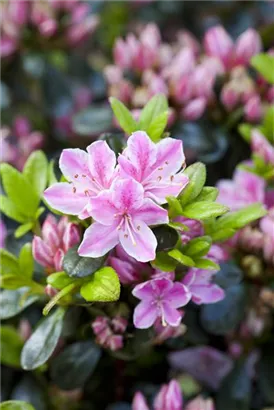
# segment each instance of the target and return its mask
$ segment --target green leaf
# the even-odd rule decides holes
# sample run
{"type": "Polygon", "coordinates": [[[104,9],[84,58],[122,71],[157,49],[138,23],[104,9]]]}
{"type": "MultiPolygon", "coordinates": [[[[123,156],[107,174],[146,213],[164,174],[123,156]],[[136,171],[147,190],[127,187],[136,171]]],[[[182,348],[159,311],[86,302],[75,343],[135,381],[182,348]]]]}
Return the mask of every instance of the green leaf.
{"type": "Polygon", "coordinates": [[[122,129],[129,135],[138,129],[137,122],[133,119],[132,115],[125,105],[117,99],[113,97],[110,97],[109,100],[111,107],[118,122],[122,129]]]}
{"type": "Polygon", "coordinates": [[[163,252],[157,252],[156,257],[157,258],[153,261],[152,262],[153,267],[157,268],[165,272],[169,272],[174,271],[177,265],[177,261],[176,261],[172,258],[165,252],[161,251],[163,252]]]}
{"type": "Polygon", "coordinates": [[[115,270],[109,267],[104,267],[93,274],[93,275],[90,281],[81,287],[80,292],[83,298],[87,301],[108,302],[112,302],[118,300],[120,296],[120,284],[118,276],[115,271],[115,270]]]}
{"type": "Polygon", "coordinates": [[[19,238],[26,234],[28,232],[33,228],[34,222],[27,222],[27,223],[20,225],[16,230],[14,234],[15,238],[19,238]]]}
{"type": "Polygon", "coordinates": [[[51,309],[57,304],[58,304],[61,299],[68,295],[71,295],[76,292],[76,291],[79,287],[79,285],[75,283],[71,283],[58,292],[55,296],[54,295],[46,305],[43,310],[43,315],[47,316],[51,309]]]}
{"type": "Polygon", "coordinates": [[[179,198],[182,205],[185,205],[195,199],[200,193],[205,183],[206,179],[206,169],[205,165],[199,162],[198,162],[191,165],[185,169],[184,174],[189,177],[189,182],[188,184],[180,195],[179,198]]]}
{"type": "Polygon", "coordinates": [[[217,188],[208,186],[204,186],[206,187],[203,187],[200,193],[195,199],[198,202],[202,201],[211,202],[215,201],[217,198],[219,193],[217,188]]]}
{"type": "Polygon", "coordinates": [[[19,336],[15,328],[11,326],[5,325],[0,327],[1,350],[1,363],[8,366],[16,367],[20,367],[20,358],[21,352],[23,345],[23,341],[19,336]]]}
{"type": "Polygon", "coordinates": [[[211,270],[220,270],[220,266],[216,263],[209,259],[203,258],[198,258],[200,259],[195,259],[195,267],[200,269],[211,270]]]}
{"type": "Polygon", "coordinates": [[[172,228],[181,232],[184,232],[189,231],[189,226],[188,228],[185,224],[178,222],[171,222],[167,225],[170,226],[172,228]]]}
{"type": "Polygon", "coordinates": [[[25,165],[23,170],[23,174],[30,183],[36,192],[40,197],[47,185],[48,169],[47,171],[48,164],[47,159],[43,151],[34,151],[29,157],[25,165]]]}
{"type": "Polygon", "coordinates": [[[233,237],[236,232],[236,230],[232,228],[225,228],[227,229],[217,230],[211,233],[211,237],[214,243],[215,242],[224,241],[232,237],[233,237]]]}
{"type": "Polygon", "coordinates": [[[228,213],[217,220],[213,231],[217,231],[225,229],[240,229],[246,225],[266,215],[267,211],[261,203],[254,203],[238,211],[228,213]]]}
{"type": "Polygon", "coordinates": [[[11,219],[15,220],[16,222],[23,223],[26,221],[26,216],[24,216],[7,196],[1,195],[0,198],[0,208],[1,212],[11,219]]]}
{"type": "Polygon", "coordinates": [[[252,125],[245,123],[243,123],[238,126],[238,131],[243,138],[249,143],[251,139],[251,135],[252,125]]]}
{"type": "Polygon", "coordinates": [[[50,369],[50,376],[53,383],[63,390],[72,390],[78,388],[84,387],[85,382],[89,379],[95,368],[101,356],[101,352],[97,344],[91,341],[80,341],[70,345],[63,350],[52,362],[50,369]]]}
{"type": "Polygon", "coordinates": [[[1,281],[0,284],[2,288],[10,290],[14,290],[22,287],[29,286],[30,286],[30,282],[29,279],[17,273],[11,273],[0,277],[1,281]]]}
{"type": "Polygon", "coordinates": [[[185,255],[177,249],[174,249],[170,251],[169,250],[168,255],[180,263],[184,265],[190,267],[194,267],[195,265],[195,261],[194,263],[193,259],[186,255],[185,255]]]}
{"type": "Polygon", "coordinates": [[[64,257],[63,262],[63,269],[70,277],[79,278],[85,277],[90,275],[102,267],[104,263],[106,258],[105,256],[97,258],[80,257],[77,252],[78,246],[75,246],[68,251],[64,257]]]}
{"type": "Polygon", "coordinates": [[[70,277],[66,272],[55,272],[57,273],[50,274],[47,278],[47,283],[56,289],[62,289],[75,281],[75,279],[70,277]]]}
{"type": "Polygon", "coordinates": [[[182,215],[183,212],[182,207],[180,202],[177,198],[170,196],[166,198],[167,201],[169,206],[168,208],[169,218],[172,219],[180,215],[182,215]]]}
{"type": "Polygon", "coordinates": [[[36,295],[32,295],[28,296],[29,288],[24,288],[13,290],[5,290],[1,292],[0,305],[0,316],[1,320],[8,319],[13,317],[38,300],[39,297],[36,295]]]}
{"type": "Polygon", "coordinates": [[[32,244],[30,243],[26,243],[22,248],[19,255],[19,265],[22,275],[23,275],[31,280],[34,269],[34,261],[32,253],[32,244]]]}
{"type": "Polygon", "coordinates": [[[47,361],[52,354],[58,342],[62,330],[64,314],[65,314],[65,309],[59,307],[53,314],[45,318],[41,321],[36,329],[32,334],[25,344],[22,351],[21,358],[21,365],[24,370],[31,370],[35,369],[39,367],[47,361]]]}
{"type": "Polygon", "coordinates": [[[12,254],[6,250],[4,249],[0,249],[0,261],[1,271],[1,275],[6,275],[11,273],[15,273],[19,271],[19,264],[17,258],[12,254]]]}
{"type": "Polygon", "coordinates": [[[274,84],[274,56],[265,53],[261,53],[252,57],[251,61],[251,65],[271,84],[274,84]]]}
{"type": "Polygon", "coordinates": [[[35,215],[37,208],[39,204],[39,197],[32,186],[23,174],[22,174],[10,165],[8,164],[1,164],[0,169],[4,188],[8,196],[19,211],[24,215],[31,217],[35,215]]]}
{"type": "Polygon", "coordinates": [[[140,116],[139,125],[140,129],[147,131],[156,118],[161,114],[168,112],[168,103],[166,98],[164,94],[157,94],[149,100],[149,101],[145,106],[142,111],[140,116]]]}
{"type": "Polygon", "coordinates": [[[91,136],[97,136],[102,133],[108,131],[112,126],[112,113],[109,106],[105,105],[99,106],[94,104],[78,112],[73,116],[72,121],[72,125],[74,132],[82,136],[90,137],[91,136]]]}
{"type": "Polygon", "coordinates": [[[35,410],[32,405],[31,405],[28,403],[23,401],[11,400],[10,401],[2,402],[0,405],[0,410],[35,410]]]}
{"type": "Polygon", "coordinates": [[[219,216],[227,212],[228,212],[229,209],[225,206],[221,204],[213,202],[212,203],[208,202],[196,202],[191,204],[187,205],[183,208],[183,215],[188,218],[200,220],[202,220],[210,218],[219,216]]]}
{"type": "Polygon", "coordinates": [[[161,251],[173,249],[177,243],[177,242],[179,238],[178,232],[174,229],[166,225],[164,226],[165,225],[154,228],[152,230],[157,240],[157,251],[161,251]]]}
{"type": "Polygon", "coordinates": [[[190,241],[183,247],[183,251],[186,255],[191,257],[192,258],[199,258],[207,254],[211,246],[211,238],[209,237],[203,236],[205,237],[201,237],[195,238],[190,241]]]}
{"type": "Polygon", "coordinates": [[[147,133],[153,142],[158,142],[160,139],[166,127],[168,119],[168,111],[166,111],[160,114],[152,121],[147,130],[147,133]]]}
{"type": "Polygon", "coordinates": [[[274,144],[274,105],[272,105],[267,109],[263,122],[263,132],[265,135],[269,140],[271,142],[274,144]]]}

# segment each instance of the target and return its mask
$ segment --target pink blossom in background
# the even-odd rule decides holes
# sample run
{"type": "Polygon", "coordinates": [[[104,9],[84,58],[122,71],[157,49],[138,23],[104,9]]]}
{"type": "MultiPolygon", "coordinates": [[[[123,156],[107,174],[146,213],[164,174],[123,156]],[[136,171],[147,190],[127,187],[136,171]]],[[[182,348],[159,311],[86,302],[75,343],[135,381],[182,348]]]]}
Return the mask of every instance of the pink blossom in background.
{"type": "Polygon", "coordinates": [[[248,205],[258,202],[264,203],[265,195],[265,181],[260,177],[254,174],[241,169],[237,169],[234,173],[232,180],[220,180],[217,185],[219,190],[218,201],[219,202],[229,207],[232,211],[240,209],[248,205]]]}
{"type": "Polygon", "coordinates": [[[269,211],[267,215],[261,219],[260,224],[261,231],[262,231],[264,235],[263,250],[264,256],[266,260],[274,265],[274,207],[272,207],[269,211]]]}
{"type": "Polygon", "coordinates": [[[215,406],[213,401],[211,398],[205,399],[202,397],[199,396],[193,400],[190,401],[185,408],[185,410],[215,410],[215,406]]]}
{"type": "MultiPolygon", "coordinates": [[[[172,380],[167,384],[163,385],[158,393],[155,398],[153,403],[152,410],[183,410],[183,399],[181,389],[179,384],[176,380],[172,380]]],[[[141,392],[137,392],[134,396],[132,404],[132,410],[149,410],[149,407],[145,398],[141,392]]]]}
{"type": "Polygon", "coordinates": [[[267,139],[258,129],[254,129],[251,133],[251,146],[252,152],[258,155],[262,158],[263,158],[265,162],[273,165],[274,167],[274,147],[267,139]]]}
{"type": "Polygon", "coordinates": [[[141,301],[135,308],[133,320],[136,328],[148,328],[153,325],[158,317],[160,317],[163,325],[168,324],[175,327],[179,325],[181,321],[182,315],[178,310],[178,308],[184,306],[189,302],[191,295],[187,288],[182,284],[178,282],[173,283],[170,279],[155,279],[142,283],[134,288],[132,294],[141,301]]]}
{"type": "Polygon", "coordinates": [[[1,128],[0,132],[1,140],[1,162],[7,162],[11,164],[20,170],[22,170],[26,161],[31,153],[35,150],[39,149],[43,146],[45,137],[41,132],[37,131],[32,131],[30,122],[26,117],[18,115],[14,120],[12,128],[10,129],[7,127],[1,128]]]}
{"type": "Polygon", "coordinates": [[[248,100],[244,106],[244,114],[247,121],[252,122],[258,122],[261,120],[263,113],[262,101],[259,95],[254,95],[248,100]]]}
{"type": "Polygon", "coordinates": [[[124,342],[124,334],[126,330],[128,323],[126,319],[122,317],[116,316],[112,319],[104,316],[97,316],[95,320],[91,324],[92,329],[96,336],[96,342],[100,345],[113,351],[119,350],[123,348],[124,342]]]}
{"type": "Polygon", "coordinates": [[[5,225],[2,219],[0,219],[0,248],[4,248],[5,246],[5,241],[7,234],[7,230],[5,225]]]}
{"type": "Polygon", "coordinates": [[[120,243],[126,252],[138,261],[143,262],[154,260],[157,241],[151,229],[147,226],[168,223],[168,216],[167,211],[157,205],[150,199],[144,197],[144,190],[141,184],[132,179],[117,179],[112,185],[110,189],[102,192],[90,202],[89,212],[95,221],[85,232],[83,241],[80,246],[78,252],[80,256],[98,257],[103,255],[120,243]]]}
{"type": "MultiPolygon", "coordinates": [[[[160,345],[165,341],[171,338],[176,338],[183,335],[186,331],[187,330],[186,326],[182,323],[178,326],[171,326],[167,324],[163,325],[160,317],[155,321],[154,326],[155,336],[154,340],[154,344],[160,344],[160,345]]],[[[184,314],[185,313],[181,311],[182,317],[183,319],[184,314]]]]}
{"type": "Polygon", "coordinates": [[[90,199],[102,191],[109,188],[115,176],[116,157],[114,153],[109,147],[105,141],[96,141],[88,146],[86,151],[79,149],[67,149],[63,150],[59,163],[60,169],[69,182],[55,183],[44,192],[44,196],[47,202],[54,208],[64,213],[74,215],[78,215],[80,219],[85,219],[90,215],[87,211],[89,205],[90,199]]]}
{"type": "Polygon", "coordinates": [[[67,217],[63,217],[58,221],[53,215],[49,214],[43,224],[42,227],[41,237],[36,235],[34,237],[32,247],[34,259],[48,271],[48,273],[56,271],[62,271],[62,265],[63,257],[70,248],[78,244],[80,240],[80,235],[79,228],[76,224],[69,222],[67,217]]]}
{"type": "Polygon", "coordinates": [[[166,203],[166,196],[177,196],[188,183],[188,178],[180,171],[185,165],[185,158],[181,141],[169,138],[165,138],[157,144],[154,144],[145,132],[141,131],[136,131],[128,138],[127,147],[118,158],[120,176],[125,177],[131,177],[143,185],[145,197],[153,199],[157,203],[162,204],[166,203]]]}

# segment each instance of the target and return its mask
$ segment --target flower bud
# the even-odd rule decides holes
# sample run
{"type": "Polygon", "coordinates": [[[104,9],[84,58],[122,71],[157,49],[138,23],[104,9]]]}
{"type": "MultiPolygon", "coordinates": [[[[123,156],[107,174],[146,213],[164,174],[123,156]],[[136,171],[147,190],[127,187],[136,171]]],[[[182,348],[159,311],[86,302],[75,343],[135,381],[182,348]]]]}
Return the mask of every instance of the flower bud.
{"type": "Polygon", "coordinates": [[[251,134],[251,145],[252,151],[264,159],[265,162],[268,163],[272,164],[274,167],[274,147],[270,143],[259,130],[255,129],[254,129],[251,134]]]}
{"type": "Polygon", "coordinates": [[[108,338],[107,343],[107,347],[112,351],[116,351],[122,348],[123,346],[123,336],[121,335],[112,335],[108,338]]]}
{"type": "Polygon", "coordinates": [[[72,223],[68,223],[65,229],[63,239],[63,248],[66,253],[71,247],[72,247],[76,245],[80,242],[80,234],[78,225],[72,223]]]}
{"type": "Polygon", "coordinates": [[[187,405],[185,410],[215,410],[215,408],[213,400],[209,398],[207,399],[205,399],[201,397],[198,397],[193,400],[190,401],[187,405]]]}
{"type": "Polygon", "coordinates": [[[57,290],[50,285],[48,284],[45,288],[45,294],[51,298],[55,296],[58,292],[58,290],[57,290]]]}
{"type": "Polygon", "coordinates": [[[237,40],[235,46],[235,64],[242,65],[247,65],[250,61],[253,56],[259,53],[262,49],[262,44],[260,36],[256,30],[250,28],[240,35],[237,40]]]}
{"type": "Polygon", "coordinates": [[[183,408],[182,395],[180,387],[177,381],[173,379],[170,383],[161,387],[160,391],[156,397],[154,401],[154,409],[157,410],[182,410],[183,408]]]}
{"type": "Polygon", "coordinates": [[[54,35],[56,32],[58,28],[58,26],[57,21],[51,18],[47,18],[39,24],[39,30],[42,36],[46,37],[50,37],[54,35]]]}
{"type": "Polygon", "coordinates": [[[108,319],[107,317],[99,316],[92,322],[91,326],[95,334],[97,335],[102,331],[106,329],[108,325],[108,319]]]}
{"type": "Polygon", "coordinates": [[[261,118],[263,113],[262,110],[262,103],[260,97],[257,95],[254,96],[248,100],[244,107],[244,111],[245,117],[248,121],[255,122],[259,122],[261,118]]]}
{"type": "Polygon", "coordinates": [[[182,112],[185,119],[189,121],[193,121],[201,117],[203,114],[205,110],[206,106],[206,100],[204,97],[200,97],[192,100],[185,106],[182,112]]]}
{"type": "Polygon", "coordinates": [[[156,25],[152,23],[147,25],[146,25],[145,29],[142,32],[140,36],[140,42],[144,45],[153,49],[157,49],[161,42],[161,35],[157,25],[156,25]]]}
{"type": "Polygon", "coordinates": [[[126,319],[118,316],[117,316],[112,319],[111,324],[114,330],[114,332],[120,333],[124,333],[127,327],[128,323],[126,319]]]}
{"type": "Polygon", "coordinates": [[[28,1],[22,0],[14,0],[9,3],[9,11],[8,9],[9,16],[13,23],[17,25],[22,26],[26,24],[28,19],[29,7],[30,5],[28,1]]]}
{"type": "Polygon", "coordinates": [[[19,334],[21,338],[25,341],[30,337],[32,333],[32,329],[30,323],[27,319],[21,319],[19,323],[19,334]]]}
{"type": "Polygon", "coordinates": [[[149,410],[149,408],[145,399],[142,393],[140,392],[136,392],[138,393],[135,393],[132,404],[132,410],[149,410]]]}
{"type": "Polygon", "coordinates": [[[239,102],[240,96],[237,90],[232,84],[228,83],[223,86],[221,93],[221,101],[227,110],[228,111],[232,111],[238,103],[239,102]]]}
{"type": "Polygon", "coordinates": [[[31,131],[31,127],[28,119],[24,116],[17,115],[15,119],[13,125],[13,130],[16,136],[20,138],[21,137],[25,137],[29,135],[31,131]]]}
{"type": "Polygon", "coordinates": [[[117,38],[113,49],[114,57],[115,64],[119,67],[123,69],[126,69],[130,67],[131,63],[131,55],[128,48],[127,44],[123,39],[119,38],[117,38]]]}
{"type": "Polygon", "coordinates": [[[229,68],[231,61],[233,49],[233,42],[231,38],[226,31],[222,26],[216,26],[209,29],[206,33],[204,39],[204,47],[207,55],[217,57],[222,61],[226,68],[229,68]]]}

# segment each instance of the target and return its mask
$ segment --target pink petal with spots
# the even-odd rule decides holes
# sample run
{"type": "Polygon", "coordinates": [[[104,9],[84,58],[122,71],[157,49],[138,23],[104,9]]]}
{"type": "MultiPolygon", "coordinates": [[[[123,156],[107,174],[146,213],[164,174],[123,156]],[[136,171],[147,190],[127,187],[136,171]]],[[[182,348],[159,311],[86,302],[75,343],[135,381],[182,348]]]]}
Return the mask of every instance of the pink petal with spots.
{"type": "Polygon", "coordinates": [[[112,185],[110,190],[112,195],[112,202],[115,203],[116,208],[123,212],[126,211],[130,214],[133,211],[137,209],[142,205],[144,197],[144,191],[142,185],[133,179],[129,178],[130,179],[120,179],[115,181],[112,185]]]}
{"type": "Polygon", "coordinates": [[[149,199],[145,199],[142,206],[133,213],[135,214],[132,215],[134,219],[141,220],[147,224],[148,225],[150,225],[165,224],[169,222],[168,216],[168,212],[164,209],[156,204],[151,200],[149,199]]]}
{"type": "Polygon", "coordinates": [[[78,215],[83,209],[86,205],[88,201],[88,197],[82,192],[74,191],[75,188],[71,184],[67,183],[55,183],[44,192],[44,197],[49,205],[53,208],[63,213],[74,215],[78,215]]]}
{"type": "Polygon", "coordinates": [[[145,191],[145,196],[146,196],[152,199],[156,202],[160,204],[164,204],[168,201],[165,199],[169,196],[177,197],[184,188],[185,188],[189,181],[188,177],[182,173],[181,173],[162,180],[155,180],[154,186],[147,189],[144,183],[145,191]]]}
{"type": "Polygon", "coordinates": [[[163,168],[162,173],[163,176],[168,176],[177,173],[185,164],[185,158],[182,141],[170,138],[165,138],[157,144],[157,157],[156,161],[154,165],[155,168],[163,168]]]}
{"type": "Polygon", "coordinates": [[[90,203],[89,210],[92,217],[98,222],[104,225],[112,225],[116,219],[115,215],[119,212],[115,205],[115,204],[112,200],[112,193],[109,189],[108,191],[103,191],[99,193],[97,197],[93,198],[90,203]]]}
{"type": "Polygon", "coordinates": [[[104,255],[119,243],[118,231],[115,226],[105,226],[97,222],[95,222],[86,230],[84,236],[83,240],[78,249],[78,254],[81,256],[91,257],[96,258],[104,255]]]}
{"type": "Polygon", "coordinates": [[[155,259],[156,255],[157,240],[155,236],[151,230],[144,222],[140,221],[134,220],[134,229],[129,230],[125,229],[119,231],[119,236],[120,242],[123,247],[127,253],[138,261],[143,262],[148,262],[155,259]]]}
{"type": "Polygon", "coordinates": [[[92,177],[96,179],[102,188],[109,188],[113,178],[114,169],[116,164],[116,157],[114,152],[113,152],[105,141],[96,141],[91,144],[87,149],[89,156],[89,167],[92,177]]]}
{"type": "Polygon", "coordinates": [[[70,181],[75,181],[75,176],[78,175],[80,179],[81,174],[89,175],[88,162],[88,154],[84,151],[80,149],[64,149],[60,157],[59,165],[62,172],[65,177],[70,181]]]}

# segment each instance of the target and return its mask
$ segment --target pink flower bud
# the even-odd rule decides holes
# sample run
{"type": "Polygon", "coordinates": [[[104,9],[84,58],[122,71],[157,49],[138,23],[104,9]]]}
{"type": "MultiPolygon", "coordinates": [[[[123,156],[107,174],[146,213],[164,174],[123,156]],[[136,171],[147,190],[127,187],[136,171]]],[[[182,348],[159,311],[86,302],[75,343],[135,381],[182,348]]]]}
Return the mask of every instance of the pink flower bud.
{"type": "Polygon", "coordinates": [[[181,77],[179,81],[174,84],[174,92],[176,100],[180,103],[186,103],[190,99],[192,92],[192,77],[189,75],[185,75],[181,77]]]}
{"type": "Polygon", "coordinates": [[[135,393],[132,404],[132,410],[149,410],[149,408],[147,404],[146,400],[141,392],[136,392],[138,393],[135,393]]]}
{"type": "Polygon", "coordinates": [[[128,47],[126,42],[122,39],[118,38],[115,43],[113,51],[115,64],[119,67],[123,69],[126,69],[130,67],[131,63],[131,54],[128,47]]]}
{"type": "Polygon", "coordinates": [[[262,49],[262,44],[260,36],[256,30],[250,28],[240,35],[237,40],[235,46],[235,64],[242,65],[247,65],[250,61],[253,56],[259,53],[262,49]]]}
{"type": "Polygon", "coordinates": [[[251,145],[252,151],[258,155],[262,158],[263,158],[266,163],[271,163],[274,167],[274,147],[270,143],[259,130],[256,129],[252,131],[251,136],[251,145]]]}
{"type": "Polygon", "coordinates": [[[41,265],[45,267],[52,267],[53,265],[53,258],[54,256],[52,251],[49,245],[48,245],[38,236],[34,236],[34,238],[32,244],[32,250],[34,259],[41,265]]]}
{"type": "Polygon", "coordinates": [[[243,351],[243,348],[241,344],[237,342],[234,342],[229,344],[229,351],[230,355],[235,359],[238,359],[241,355],[243,351]]]}
{"type": "Polygon", "coordinates": [[[104,70],[104,75],[108,83],[109,84],[113,84],[118,83],[122,80],[123,76],[123,74],[121,68],[117,66],[113,65],[108,65],[104,70]]]}
{"type": "Polygon", "coordinates": [[[42,36],[46,37],[50,37],[54,35],[56,32],[58,28],[57,21],[51,18],[47,18],[39,24],[39,30],[42,36]]]}
{"type": "Polygon", "coordinates": [[[123,336],[121,335],[112,335],[108,338],[107,342],[107,346],[111,351],[115,351],[120,350],[123,346],[123,336]]]}
{"type": "Polygon", "coordinates": [[[2,35],[0,41],[0,53],[1,57],[7,57],[13,54],[15,51],[17,47],[17,40],[11,37],[4,35],[2,35]]]}
{"type": "Polygon", "coordinates": [[[180,44],[184,47],[192,49],[195,55],[198,55],[200,51],[200,45],[196,38],[189,32],[185,30],[182,31],[178,33],[178,38],[179,44],[180,44]]]}
{"type": "Polygon", "coordinates": [[[27,319],[21,319],[19,323],[19,334],[21,338],[25,341],[30,337],[32,333],[32,329],[30,323],[27,319]]]}
{"type": "Polygon", "coordinates": [[[248,100],[244,107],[244,111],[245,117],[248,121],[255,122],[259,122],[262,116],[263,112],[262,107],[262,103],[260,97],[257,95],[254,96],[248,100]]]}
{"type": "Polygon", "coordinates": [[[188,403],[185,410],[215,410],[215,408],[213,400],[209,398],[207,399],[205,399],[201,397],[198,397],[188,403]]]}
{"type": "Polygon", "coordinates": [[[128,322],[125,318],[119,317],[117,316],[112,319],[111,324],[114,330],[114,332],[120,333],[124,333],[127,327],[128,323],[128,322]]]}
{"type": "Polygon", "coordinates": [[[76,245],[80,242],[80,234],[78,225],[71,223],[69,223],[66,227],[64,232],[63,241],[63,248],[66,253],[71,247],[72,247],[76,245]]]}
{"type": "Polygon", "coordinates": [[[238,103],[240,98],[239,92],[235,88],[233,85],[234,84],[226,83],[222,89],[221,94],[221,101],[227,110],[228,111],[232,111],[238,103]]]}
{"type": "Polygon", "coordinates": [[[51,298],[55,296],[58,292],[58,290],[53,287],[52,286],[48,284],[45,288],[45,294],[51,298]]]}
{"type": "Polygon", "coordinates": [[[270,103],[274,103],[274,86],[272,86],[267,90],[267,94],[266,97],[268,102],[270,103]]]}
{"type": "Polygon", "coordinates": [[[89,11],[89,5],[86,3],[79,3],[72,9],[71,16],[71,21],[73,24],[77,23],[81,23],[86,16],[88,15],[89,11]]]}
{"type": "Polygon", "coordinates": [[[56,252],[54,256],[53,261],[54,267],[56,271],[61,271],[63,270],[62,265],[63,259],[65,255],[65,253],[60,247],[56,252]]]}
{"type": "Polygon", "coordinates": [[[222,61],[226,68],[230,66],[233,49],[233,42],[231,38],[226,31],[222,26],[215,26],[207,31],[204,38],[204,47],[207,55],[212,56],[218,57],[222,61]]]}
{"type": "Polygon", "coordinates": [[[182,395],[180,387],[177,381],[176,380],[172,380],[169,384],[165,385],[163,385],[155,399],[154,404],[154,409],[157,410],[182,410],[183,406],[182,395]]]}
{"type": "Polygon", "coordinates": [[[161,42],[161,37],[160,32],[157,26],[156,25],[151,23],[152,24],[148,24],[142,32],[140,36],[140,42],[144,45],[153,49],[157,49],[161,42]]]}
{"type": "Polygon", "coordinates": [[[15,119],[13,125],[13,130],[16,136],[20,138],[21,137],[25,137],[29,135],[31,131],[31,128],[29,120],[24,116],[22,116],[18,115],[15,119]]]}
{"type": "Polygon", "coordinates": [[[95,334],[98,335],[101,331],[105,330],[108,326],[108,319],[107,317],[99,316],[92,322],[91,326],[95,334]]]}
{"type": "Polygon", "coordinates": [[[27,23],[29,10],[30,4],[28,1],[16,0],[18,1],[14,0],[9,3],[9,8],[8,13],[9,11],[9,16],[13,22],[17,25],[21,26],[26,24],[27,23]]]}
{"type": "Polygon", "coordinates": [[[113,334],[110,328],[108,327],[107,327],[101,331],[97,336],[96,339],[97,343],[103,346],[108,347],[108,340],[113,334]]]}
{"type": "Polygon", "coordinates": [[[184,108],[183,111],[183,115],[186,120],[193,121],[201,117],[203,114],[205,110],[206,106],[206,99],[202,97],[191,100],[184,108]]]}

